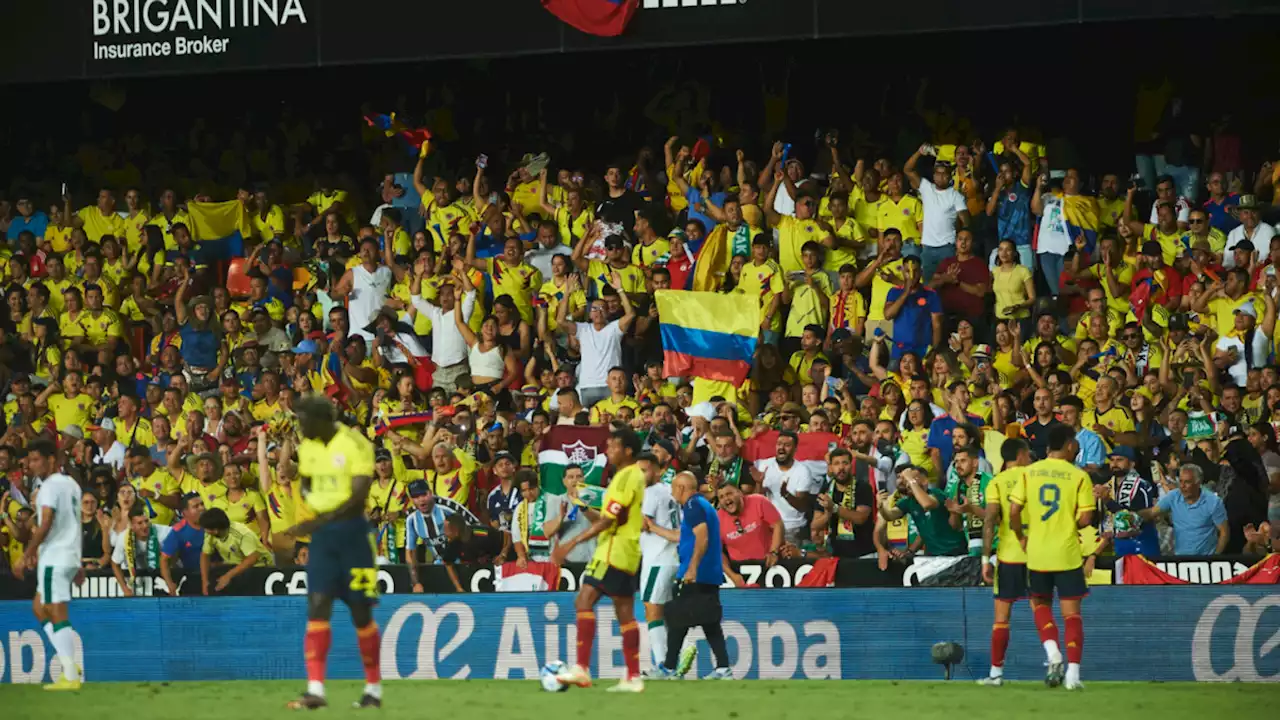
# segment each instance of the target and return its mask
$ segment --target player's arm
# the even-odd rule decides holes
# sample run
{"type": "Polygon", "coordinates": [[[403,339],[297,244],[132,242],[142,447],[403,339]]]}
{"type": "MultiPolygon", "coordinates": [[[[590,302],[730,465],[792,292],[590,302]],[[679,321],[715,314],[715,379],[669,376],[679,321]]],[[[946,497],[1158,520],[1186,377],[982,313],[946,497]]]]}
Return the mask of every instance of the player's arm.
{"type": "Polygon", "coordinates": [[[1092,480],[1081,471],[1081,477],[1078,484],[1076,501],[1077,505],[1077,528],[1081,529],[1092,526],[1095,503],[1092,493],[1092,480]]]}
{"type": "Polygon", "coordinates": [[[54,515],[54,509],[46,505],[40,505],[40,524],[32,530],[25,554],[24,567],[35,568],[39,548],[51,528],[54,515]]]}
{"type": "Polygon", "coordinates": [[[657,524],[652,516],[646,516],[644,519],[643,531],[656,535],[670,542],[678,543],[680,538],[680,533],[678,529],[668,529],[657,524]]]}
{"type": "MultiPolygon", "coordinates": [[[[225,589],[230,582],[236,577],[255,565],[262,558],[262,551],[255,548],[250,552],[246,552],[245,556],[241,562],[231,568],[219,577],[216,583],[215,589],[220,592],[225,589]]],[[[243,545],[250,545],[250,535],[240,549],[243,551],[250,550],[243,545]]]]}
{"type": "Polygon", "coordinates": [[[1012,531],[1022,547],[1026,548],[1026,539],[1022,519],[1022,511],[1027,499],[1026,477],[1025,475],[1016,482],[1010,493],[1010,512],[1009,523],[1012,531]]]}
{"type": "Polygon", "coordinates": [[[126,597],[133,597],[135,593],[131,585],[124,576],[119,560],[113,554],[111,566],[113,573],[122,593],[126,597]]]}
{"type": "Polygon", "coordinates": [[[880,492],[878,498],[880,511],[879,516],[888,521],[894,521],[903,517],[904,511],[897,507],[893,500],[892,494],[885,492],[880,492]]]}
{"type": "MultiPolygon", "coordinates": [[[[170,565],[171,555],[162,552],[160,556],[160,568],[161,574],[170,595],[177,595],[177,586],[173,579],[170,565]]],[[[119,570],[113,566],[113,569],[119,570]]]]}
{"type": "Polygon", "coordinates": [[[741,587],[746,583],[741,575],[734,571],[729,561],[727,554],[722,552],[721,556],[722,560],[722,569],[725,575],[732,583],[736,587],[741,587]]]}
{"type": "Polygon", "coordinates": [[[463,593],[466,592],[460,581],[460,580],[454,567],[454,563],[445,563],[444,566],[447,574],[454,587],[455,591],[459,593],[463,593]]]}

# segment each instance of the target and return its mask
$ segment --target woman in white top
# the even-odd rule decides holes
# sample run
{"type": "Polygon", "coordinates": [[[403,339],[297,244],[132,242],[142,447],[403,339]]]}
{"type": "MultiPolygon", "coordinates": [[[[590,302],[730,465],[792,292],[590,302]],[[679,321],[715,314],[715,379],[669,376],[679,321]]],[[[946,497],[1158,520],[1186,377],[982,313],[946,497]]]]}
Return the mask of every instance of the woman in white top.
{"type": "Polygon", "coordinates": [[[456,327],[463,338],[468,348],[468,357],[473,385],[478,390],[486,390],[495,395],[506,390],[511,383],[521,376],[519,365],[515,354],[502,344],[499,331],[499,322],[495,316],[489,315],[484,318],[478,336],[462,319],[461,313],[453,313],[456,327]]]}

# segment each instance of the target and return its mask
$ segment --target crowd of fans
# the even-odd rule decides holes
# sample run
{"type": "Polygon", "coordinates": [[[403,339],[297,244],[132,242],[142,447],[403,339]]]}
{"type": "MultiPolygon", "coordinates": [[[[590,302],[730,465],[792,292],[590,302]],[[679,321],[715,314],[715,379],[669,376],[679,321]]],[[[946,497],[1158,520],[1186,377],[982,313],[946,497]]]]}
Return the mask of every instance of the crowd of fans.
{"type": "Polygon", "coordinates": [[[23,447],[39,438],[57,440],[66,470],[83,483],[84,566],[111,570],[127,591],[138,571],[200,572],[203,590],[214,593],[251,566],[306,563],[306,542],[283,532],[308,515],[293,456],[292,404],[301,394],[324,393],[377,442],[376,480],[367,505],[386,562],[418,563],[543,559],[521,527],[535,503],[551,537],[582,532],[594,511],[577,499],[584,476],[570,467],[565,495],[539,500],[538,439],[554,425],[623,425],[642,433],[655,463],[696,470],[719,510],[728,560],[774,563],[781,557],[879,557],[882,565],[914,555],[980,553],[985,483],[1000,469],[1000,442],[1022,436],[1042,458],[1051,429],[1066,424],[1076,430],[1080,465],[1095,475],[1099,554],[1265,553],[1280,529],[1280,371],[1276,330],[1280,241],[1268,219],[1277,171],[1200,173],[1194,134],[1180,156],[1147,154],[1140,173],[1081,173],[1009,129],[991,144],[923,146],[908,158],[849,158],[833,132],[818,144],[832,171],[812,175],[781,141],[758,157],[681,137],[604,167],[557,167],[553,158],[532,154],[501,170],[481,158],[457,175],[432,177],[424,161],[374,188],[378,203],[362,203],[363,191],[319,178],[310,196],[281,204],[270,184],[244,184],[236,195],[254,227],[236,257],[218,257],[196,233],[182,192],[103,186],[92,199],[18,194],[3,208],[5,313],[0,316],[0,356],[7,387],[0,465],[9,486],[0,503],[0,567],[19,573],[39,480],[25,472],[23,447]],[[655,290],[694,288],[747,294],[760,302],[760,340],[750,375],[743,384],[665,375],[655,290]],[[837,435],[819,471],[796,455],[806,432],[837,435]],[[697,261],[709,243],[723,243],[732,258],[727,274],[699,276],[697,261]],[[777,429],[776,456],[750,463],[740,456],[748,438],[777,429]]]}

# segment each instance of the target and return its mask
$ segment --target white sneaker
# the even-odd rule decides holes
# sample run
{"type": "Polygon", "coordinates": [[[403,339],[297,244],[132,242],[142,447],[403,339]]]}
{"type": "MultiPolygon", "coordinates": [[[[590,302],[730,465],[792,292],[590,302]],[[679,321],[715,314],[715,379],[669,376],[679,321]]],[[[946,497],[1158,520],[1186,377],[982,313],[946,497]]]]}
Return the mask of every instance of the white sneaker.
{"type": "Polygon", "coordinates": [[[732,668],[726,667],[723,668],[716,668],[713,672],[702,678],[704,680],[734,680],[732,668]]]}
{"type": "Polygon", "coordinates": [[[1003,676],[996,677],[988,676],[977,681],[977,684],[981,686],[1000,687],[1003,685],[1003,676]]]}
{"type": "Polygon", "coordinates": [[[575,665],[566,669],[556,675],[556,679],[561,683],[567,685],[572,685],[581,688],[588,688],[592,686],[592,681],[589,673],[585,668],[575,665]]]}
{"type": "Polygon", "coordinates": [[[624,679],[617,684],[607,689],[607,692],[616,693],[639,693],[644,691],[644,682],[640,677],[624,679]]]}
{"type": "Polygon", "coordinates": [[[1063,687],[1067,690],[1083,690],[1085,685],[1079,680],[1065,680],[1063,687]]]}

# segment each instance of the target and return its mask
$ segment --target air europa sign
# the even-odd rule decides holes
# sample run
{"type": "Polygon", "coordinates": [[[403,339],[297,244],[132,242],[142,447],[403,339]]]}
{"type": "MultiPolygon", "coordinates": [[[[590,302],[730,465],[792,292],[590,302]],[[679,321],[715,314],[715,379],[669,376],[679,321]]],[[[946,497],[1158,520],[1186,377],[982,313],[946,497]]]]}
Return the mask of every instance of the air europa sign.
{"type": "Polygon", "coordinates": [[[93,61],[223,54],[230,50],[233,39],[227,36],[228,30],[270,28],[291,25],[305,25],[308,21],[301,0],[92,0],[93,61]]]}

